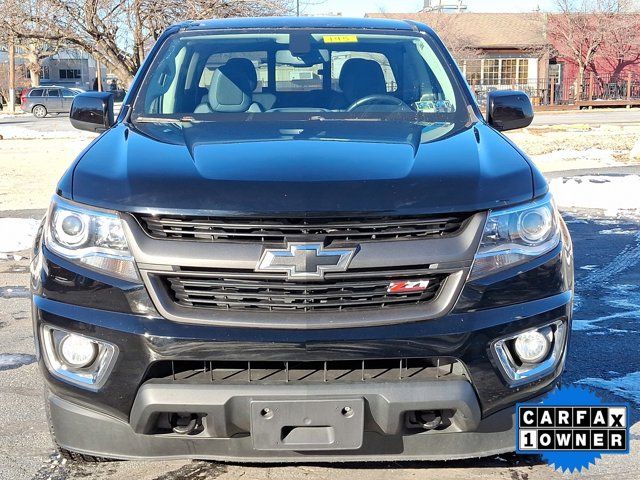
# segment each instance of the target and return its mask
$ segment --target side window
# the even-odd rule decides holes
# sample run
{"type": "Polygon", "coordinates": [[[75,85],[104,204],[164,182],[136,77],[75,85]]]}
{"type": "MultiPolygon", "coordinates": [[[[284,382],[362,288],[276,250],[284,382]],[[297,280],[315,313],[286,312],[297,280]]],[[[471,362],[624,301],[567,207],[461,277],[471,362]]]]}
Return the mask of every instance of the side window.
{"type": "Polygon", "coordinates": [[[76,93],[72,91],[67,89],[63,89],[62,92],[62,96],[66,98],[73,97],[77,96],[76,95],[76,93]]]}
{"type": "Polygon", "coordinates": [[[58,89],[50,89],[49,88],[47,97],[60,97],[60,90],[58,89]]]}
{"type": "Polygon", "coordinates": [[[267,52],[259,52],[233,52],[217,53],[210,56],[207,61],[199,81],[198,86],[202,89],[208,89],[211,83],[215,71],[229,60],[235,58],[243,58],[251,61],[256,72],[257,84],[254,93],[260,93],[268,86],[268,61],[267,52]]]}
{"type": "Polygon", "coordinates": [[[34,89],[29,93],[29,97],[42,97],[43,95],[43,90],[41,89],[34,89]]]}
{"type": "Polygon", "coordinates": [[[339,51],[333,51],[331,55],[331,60],[332,90],[340,91],[339,84],[339,80],[343,65],[349,60],[354,58],[376,61],[382,68],[388,93],[396,92],[398,88],[397,81],[390,65],[388,58],[383,53],[367,52],[339,51]]]}

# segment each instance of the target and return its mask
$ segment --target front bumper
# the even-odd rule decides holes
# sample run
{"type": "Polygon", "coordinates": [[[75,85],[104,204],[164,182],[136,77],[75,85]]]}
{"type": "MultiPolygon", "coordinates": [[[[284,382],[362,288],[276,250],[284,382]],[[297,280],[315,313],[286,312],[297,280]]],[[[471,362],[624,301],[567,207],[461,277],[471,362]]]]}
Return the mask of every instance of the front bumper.
{"type": "Polygon", "coordinates": [[[572,254],[570,240],[530,264],[466,285],[452,311],[443,317],[410,323],[354,328],[301,330],[228,327],[176,322],[159,316],[134,314],[131,309],[145,291],[138,286],[120,283],[71,264],[42,248],[32,266],[34,331],[39,352],[44,325],[75,332],[116,345],[120,353],[107,380],[98,391],[88,391],[50,374],[43,359],[39,359],[47,386],[52,425],[58,444],[72,451],[117,458],[172,458],[181,457],[252,462],[453,459],[490,455],[514,450],[515,440],[513,413],[515,403],[536,398],[554,387],[563,369],[567,346],[557,367],[545,376],[515,388],[505,380],[490,349],[494,340],[561,320],[571,325],[573,293],[572,254]],[[190,385],[149,378],[149,372],[158,362],[191,361],[293,362],[448,357],[461,361],[469,375],[466,381],[356,383],[337,385],[190,385]],[[274,401],[306,401],[312,399],[335,401],[352,398],[363,402],[361,445],[356,449],[294,449],[264,450],[256,447],[252,437],[251,402],[274,401]],[[204,415],[203,430],[197,435],[160,434],[152,428],[159,415],[168,412],[193,412],[204,415]],[[406,411],[432,410],[454,411],[451,425],[445,429],[420,432],[406,430],[404,423],[406,411]]]}
{"type": "MultiPolygon", "coordinates": [[[[137,433],[130,423],[78,405],[50,393],[47,399],[52,419],[52,427],[59,445],[64,448],[86,454],[122,459],[156,459],[187,458],[223,461],[272,463],[285,462],[327,462],[414,460],[449,460],[480,457],[514,451],[515,437],[514,408],[506,408],[480,420],[477,411],[469,413],[475,417],[468,420],[477,423],[473,430],[447,433],[427,432],[410,435],[398,435],[390,436],[378,431],[365,430],[362,439],[362,446],[356,450],[256,450],[251,435],[238,435],[226,438],[194,437],[179,435],[149,435],[137,433]]],[[[207,398],[207,408],[222,408],[229,415],[245,415],[246,410],[237,412],[237,404],[231,399],[246,398],[248,392],[244,392],[242,397],[229,396],[230,392],[221,393],[210,389],[197,391],[181,388],[178,399],[194,396],[188,403],[192,406],[196,402],[207,398]]],[[[385,414],[405,407],[407,400],[387,399],[378,394],[364,396],[367,402],[373,400],[378,413],[385,414]],[[380,402],[386,403],[380,410],[380,402]]],[[[428,395],[419,402],[426,404],[438,404],[437,400],[428,395]]],[[[452,386],[450,394],[460,394],[459,386],[452,386]]],[[[475,398],[467,397],[470,405],[474,405],[475,398]]],[[[457,397],[457,403],[464,403],[463,397],[457,397]]],[[[263,391],[255,398],[264,398],[263,391]]],[[[142,392],[145,397],[149,392],[142,392]]]]}

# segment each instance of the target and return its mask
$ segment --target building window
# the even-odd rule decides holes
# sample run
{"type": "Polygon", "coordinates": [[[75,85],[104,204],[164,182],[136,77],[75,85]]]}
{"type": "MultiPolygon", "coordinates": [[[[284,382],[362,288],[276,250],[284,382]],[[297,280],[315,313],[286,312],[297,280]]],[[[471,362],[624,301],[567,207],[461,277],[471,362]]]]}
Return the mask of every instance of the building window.
{"type": "Polygon", "coordinates": [[[50,78],[50,73],[49,66],[45,66],[47,65],[41,67],[40,78],[43,80],[49,80],[50,78]]]}
{"type": "Polygon", "coordinates": [[[467,60],[465,63],[465,72],[466,78],[470,85],[479,85],[482,81],[482,60],[467,60]]]}
{"type": "Polygon", "coordinates": [[[503,59],[501,62],[501,83],[507,85],[511,85],[517,83],[517,59],[503,59]]]}
{"type": "Polygon", "coordinates": [[[465,60],[460,62],[460,67],[468,83],[473,86],[488,85],[492,86],[505,85],[523,85],[529,82],[529,58],[486,58],[484,59],[475,59],[465,60]]]}
{"type": "Polygon", "coordinates": [[[81,70],[79,69],[60,69],[59,72],[59,78],[62,79],[81,79],[81,70]]]}
{"type": "Polygon", "coordinates": [[[500,59],[483,59],[483,84],[498,84],[500,77],[500,59]]]}
{"type": "Polygon", "coordinates": [[[518,75],[519,83],[524,84],[529,82],[529,59],[518,59],[518,75]]]}

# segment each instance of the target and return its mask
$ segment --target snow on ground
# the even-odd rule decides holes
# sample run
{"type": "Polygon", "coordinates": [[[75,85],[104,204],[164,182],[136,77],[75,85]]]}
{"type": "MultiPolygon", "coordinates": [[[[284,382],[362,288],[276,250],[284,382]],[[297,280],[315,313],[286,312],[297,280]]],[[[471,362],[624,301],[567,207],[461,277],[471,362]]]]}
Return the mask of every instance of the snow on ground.
{"type": "Polygon", "coordinates": [[[22,251],[31,248],[40,222],[34,219],[12,218],[0,218],[0,258],[4,257],[7,258],[7,254],[22,251]]]}
{"type": "Polygon", "coordinates": [[[617,227],[619,228],[608,229],[602,230],[598,232],[599,234],[604,235],[634,235],[638,233],[638,231],[637,230],[625,229],[621,228],[617,227]]]}
{"type": "Polygon", "coordinates": [[[640,175],[627,175],[623,176],[605,175],[554,178],[550,183],[550,189],[554,196],[556,203],[560,209],[587,210],[603,211],[605,216],[616,218],[640,218],[640,175]]]}
{"type": "Polygon", "coordinates": [[[30,364],[35,362],[35,358],[33,355],[25,354],[6,354],[2,353],[4,354],[0,354],[0,371],[17,368],[21,366],[30,364]]]}

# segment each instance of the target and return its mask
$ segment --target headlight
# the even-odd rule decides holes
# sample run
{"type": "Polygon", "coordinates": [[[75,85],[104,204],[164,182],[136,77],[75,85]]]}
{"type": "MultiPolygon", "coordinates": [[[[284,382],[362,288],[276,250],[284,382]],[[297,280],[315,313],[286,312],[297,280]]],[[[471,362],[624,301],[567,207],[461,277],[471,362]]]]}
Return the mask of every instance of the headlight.
{"type": "Polygon", "coordinates": [[[503,210],[496,210],[491,212],[487,220],[479,249],[474,261],[470,279],[476,279],[521,264],[550,251],[558,245],[560,238],[559,215],[549,194],[546,197],[528,204],[503,210]]]}
{"type": "Polygon", "coordinates": [[[134,260],[130,253],[121,220],[116,212],[90,208],[64,200],[55,196],[48,213],[45,237],[45,243],[48,249],[70,261],[103,273],[133,282],[140,282],[134,260]]]}

